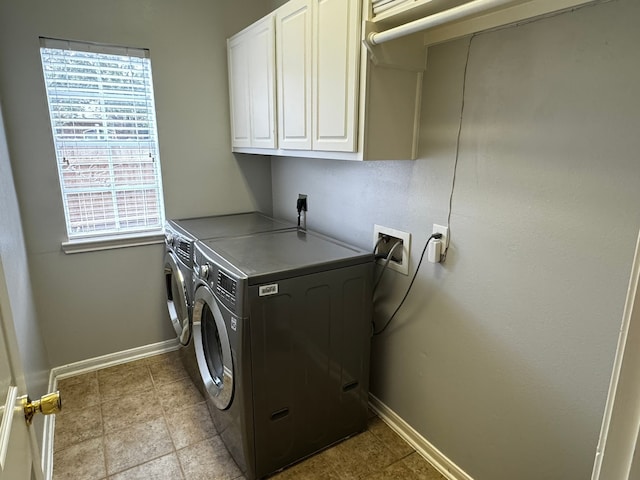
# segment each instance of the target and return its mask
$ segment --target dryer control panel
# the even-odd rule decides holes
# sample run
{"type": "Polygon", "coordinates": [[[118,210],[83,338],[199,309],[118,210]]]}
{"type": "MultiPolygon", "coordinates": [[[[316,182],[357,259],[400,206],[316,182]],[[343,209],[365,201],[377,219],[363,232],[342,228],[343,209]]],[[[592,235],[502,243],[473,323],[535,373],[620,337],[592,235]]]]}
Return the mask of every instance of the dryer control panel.
{"type": "Polygon", "coordinates": [[[165,242],[166,250],[174,253],[183,265],[190,269],[193,267],[193,244],[194,240],[189,238],[183,234],[173,225],[171,221],[165,223],[165,242]]]}
{"type": "Polygon", "coordinates": [[[206,285],[212,295],[214,295],[220,306],[223,306],[236,315],[241,312],[245,289],[246,280],[236,275],[233,270],[233,267],[227,268],[214,252],[211,252],[205,245],[204,248],[200,242],[196,242],[195,248],[193,273],[197,280],[197,284],[196,288],[200,288],[199,285],[206,285]]]}
{"type": "Polygon", "coordinates": [[[216,292],[223,298],[232,304],[235,304],[236,297],[237,281],[230,277],[222,270],[218,270],[218,273],[216,285],[216,292]]]}

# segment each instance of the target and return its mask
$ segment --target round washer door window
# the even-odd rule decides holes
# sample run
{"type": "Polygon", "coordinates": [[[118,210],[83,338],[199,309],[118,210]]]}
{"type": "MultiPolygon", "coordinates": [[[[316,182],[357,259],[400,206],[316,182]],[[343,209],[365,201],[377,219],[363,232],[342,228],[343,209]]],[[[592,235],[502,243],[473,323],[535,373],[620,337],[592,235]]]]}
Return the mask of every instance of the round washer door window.
{"type": "Polygon", "coordinates": [[[189,316],[189,308],[187,288],[184,276],[180,269],[175,255],[168,251],[165,256],[164,269],[167,297],[167,307],[172,325],[181,344],[186,346],[190,339],[189,316]]]}
{"type": "Polygon", "coordinates": [[[232,400],[234,388],[233,367],[230,344],[225,321],[212,293],[207,287],[202,286],[196,291],[193,315],[193,335],[197,361],[201,377],[214,405],[221,410],[228,408],[232,400]]]}

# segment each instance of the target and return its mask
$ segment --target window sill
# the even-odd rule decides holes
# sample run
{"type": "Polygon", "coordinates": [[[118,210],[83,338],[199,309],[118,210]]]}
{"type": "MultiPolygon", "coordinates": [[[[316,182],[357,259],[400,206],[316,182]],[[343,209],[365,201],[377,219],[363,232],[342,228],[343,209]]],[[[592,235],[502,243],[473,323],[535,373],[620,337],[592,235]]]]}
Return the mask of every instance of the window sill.
{"type": "Polygon", "coordinates": [[[70,240],[62,243],[62,249],[65,254],[71,254],[114,249],[148,245],[164,243],[164,233],[160,230],[155,232],[113,236],[70,240]]]}

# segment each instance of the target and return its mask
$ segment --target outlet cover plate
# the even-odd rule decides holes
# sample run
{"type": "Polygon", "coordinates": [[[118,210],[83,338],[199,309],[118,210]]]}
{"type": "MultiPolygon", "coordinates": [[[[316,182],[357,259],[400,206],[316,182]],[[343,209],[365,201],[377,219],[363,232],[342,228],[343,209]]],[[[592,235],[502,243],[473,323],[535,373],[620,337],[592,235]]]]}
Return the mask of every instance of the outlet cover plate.
{"type": "MultiPolygon", "coordinates": [[[[405,275],[409,274],[410,253],[411,247],[411,235],[410,233],[379,225],[374,224],[373,245],[374,247],[382,235],[387,235],[393,239],[399,239],[403,241],[402,250],[402,261],[399,262],[391,260],[389,263],[387,268],[394,270],[405,275]]],[[[384,265],[386,259],[380,259],[376,262],[381,265],[384,265]]]]}

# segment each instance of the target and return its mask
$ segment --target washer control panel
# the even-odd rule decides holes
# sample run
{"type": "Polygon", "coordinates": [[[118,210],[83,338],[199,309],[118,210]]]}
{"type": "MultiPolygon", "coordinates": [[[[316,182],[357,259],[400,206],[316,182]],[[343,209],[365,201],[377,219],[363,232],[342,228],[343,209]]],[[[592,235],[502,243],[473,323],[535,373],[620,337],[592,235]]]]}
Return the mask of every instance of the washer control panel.
{"type": "Polygon", "coordinates": [[[172,251],[187,268],[192,268],[193,262],[193,241],[183,235],[174,228],[168,221],[165,225],[165,244],[168,251],[172,251]]]}

